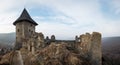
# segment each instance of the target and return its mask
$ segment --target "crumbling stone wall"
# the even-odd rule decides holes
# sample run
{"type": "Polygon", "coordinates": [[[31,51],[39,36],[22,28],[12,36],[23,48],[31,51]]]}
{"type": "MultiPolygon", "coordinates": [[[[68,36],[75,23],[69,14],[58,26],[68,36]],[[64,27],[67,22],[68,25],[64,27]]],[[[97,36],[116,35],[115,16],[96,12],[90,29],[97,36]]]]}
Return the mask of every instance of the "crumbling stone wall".
{"type": "Polygon", "coordinates": [[[83,34],[79,36],[79,39],[80,41],[76,43],[77,50],[82,54],[84,55],[88,53],[90,51],[91,43],[91,35],[88,33],[84,34],[83,34]]]}
{"type": "Polygon", "coordinates": [[[44,40],[44,35],[42,33],[38,33],[37,41],[37,45],[36,45],[38,49],[41,48],[45,47],[44,40]]]}
{"type": "Polygon", "coordinates": [[[32,34],[30,38],[22,39],[22,48],[24,48],[33,53],[34,55],[35,51],[36,51],[41,49],[45,47],[44,39],[44,35],[41,33],[35,33],[33,36],[32,34]]]}
{"type": "MultiPolygon", "coordinates": [[[[66,43],[65,41],[57,42],[54,35],[51,36],[51,39],[48,39],[50,44],[47,45],[49,45],[53,43],[57,44],[61,44],[64,43],[68,46],[66,46],[69,51],[76,52],[81,55],[88,59],[92,65],[101,65],[101,56],[102,58],[101,49],[101,34],[97,32],[94,32],[91,34],[88,33],[80,35],[79,37],[75,37],[75,39],[74,43],[72,42],[73,43],[69,42],[66,43]]],[[[35,46],[35,50],[36,48],[36,46],[38,47],[37,48],[43,48],[48,46],[44,43],[46,40],[44,40],[44,35],[41,33],[39,33],[38,40],[36,43],[39,45],[36,45],[35,46]]]]}
{"type": "Polygon", "coordinates": [[[93,32],[91,42],[91,50],[90,50],[92,57],[91,59],[92,65],[101,65],[102,60],[102,56],[101,45],[101,34],[97,32],[93,32]]]}
{"type": "Polygon", "coordinates": [[[101,44],[101,34],[97,32],[94,32],[91,34],[88,33],[81,35],[80,36],[77,40],[78,40],[79,38],[80,42],[77,42],[75,46],[76,46],[77,51],[81,54],[85,56],[84,57],[88,59],[91,63],[93,65],[101,65],[101,60],[102,62],[101,57],[102,57],[101,44]]]}
{"type": "MultiPolygon", "coordinates": [[[[49,38],[46,39],[48,40],[44,39],[44,35],[41,33],[37,33],[32,36],[28,39],[23,39],[23,45],[21,49],[19,50],[21,53],[22,58],[23,62],[23,65],[101,65],[101,56],[102,58],[101,51],[101,34],[97,32],[94,32],[91,34],[88,33],[80,35],[79,37],[77,36],[76,36],[74,41],[69,41],[65,40],[67,41],[57,40],[56,41],[55,36],[52,35],[50,40],[49,38]],[[49,44],[46,44],[46,41],[49,42],[49,44]],[[51,39],[53,40],[55,41],[51,41],[51,39]]],[[[12,55],[11,57],[10,64],[12,65],[11,63],[19,62],[20,59],[17,58],[16,53],[18,56],[18,52],[14,51],[16,52],[12,52],[13,57],[12,55]],[[13,60],[16,59],[18,60],[13,60]]],[[[19,54],[20,56],[20,53],[19,54]]]]}

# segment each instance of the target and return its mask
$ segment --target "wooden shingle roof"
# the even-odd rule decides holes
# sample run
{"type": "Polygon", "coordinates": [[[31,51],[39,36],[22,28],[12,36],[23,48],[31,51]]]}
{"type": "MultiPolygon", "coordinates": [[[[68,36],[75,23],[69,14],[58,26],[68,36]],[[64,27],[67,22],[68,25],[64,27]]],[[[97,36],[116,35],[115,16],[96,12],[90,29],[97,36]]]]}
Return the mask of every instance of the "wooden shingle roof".
{"type": "Polygon", "coordinates": [[[35,25],[38,25],[31,17],[28,13],[26,9],[24,7],[24,9],[22,13],[18,19],[13,23],[15,25],[20,22],[23,21],[25,21],[31,23],[35,25]]]}

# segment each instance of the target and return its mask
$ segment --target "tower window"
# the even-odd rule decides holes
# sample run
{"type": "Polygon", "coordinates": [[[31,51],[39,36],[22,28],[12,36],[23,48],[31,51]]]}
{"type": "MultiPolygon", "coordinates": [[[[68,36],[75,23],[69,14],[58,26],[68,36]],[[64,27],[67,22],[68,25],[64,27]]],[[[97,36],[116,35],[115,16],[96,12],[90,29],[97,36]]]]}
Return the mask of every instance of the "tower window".
{"type": "Polygon", "coordinates": [[[19,29],[16,31],[19,32],[19,29]]]}
{"type": "Polygon", "coordinates": [[[33,31],[30,32],[33,33],[33,31]]]}

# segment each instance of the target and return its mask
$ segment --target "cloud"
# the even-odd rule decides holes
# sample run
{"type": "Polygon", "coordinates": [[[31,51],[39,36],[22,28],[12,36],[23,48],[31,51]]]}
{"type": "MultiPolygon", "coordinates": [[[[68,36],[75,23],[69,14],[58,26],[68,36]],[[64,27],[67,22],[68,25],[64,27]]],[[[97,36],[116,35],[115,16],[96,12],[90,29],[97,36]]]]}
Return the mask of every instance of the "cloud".
{"type": "Polygon", "coordinates": [[[112,0],[111,5],[114,5],[112,6],[114,9],[115,13],[120,15],[120,3],[119,5],[120,0],[112,0]]]}
{"type": "Polygon", "coordinates": [[[23,8],[26,7],[32,18],[39,24],[37,27],[37,32],[43,32],[45,35],[46,36],[48,35],[49,36],[53,34],[55,34],[56,35],[58,39],[74,39],[75,34],[76,35],[79,35],[86,32],[91,32],[96,31],[101,32],[103,36],[120,36],[120,30],[119,32],[120,25],[119,27],[120,21],[120,9],[119,0],[105,0],[107,1],[101,0],[48,0],[20,0],[19,3],[15,0],[11,0],[11,2],[6,4],[7,0],[3,0],[0,4],[6,7],[2,7],[0,6],[1,11],[0,12],[1,15],[0,16],[1,17],[0,21],[2,21],[0,24],[1,25],[0,27],[4,27],[5,29],[10,28],[10,30],[0,30],[2,32],[7,32],[11,31],[11,32],[15,30],[13,25],[10,24],[14,22],[13,21],[17,19],[17,18],[20,14],[23,8]],[[11,26],[8,26],[9,25],[11,26]]]}
{"type": "Polygon", "coordinates": [[[0,5],[0,33],[4,33],[15,32],[15,27],[11,24],[16,20],[14,19],[18,19],[17,18],[20,13],[19,14],[20,10],[19,8],[22,8],[22,10],[24,6],[21,6],[23,1],[25,0],[18,1],[16,0],[8,0],[10,1],[6,0],[1,0],[0,5]]]}

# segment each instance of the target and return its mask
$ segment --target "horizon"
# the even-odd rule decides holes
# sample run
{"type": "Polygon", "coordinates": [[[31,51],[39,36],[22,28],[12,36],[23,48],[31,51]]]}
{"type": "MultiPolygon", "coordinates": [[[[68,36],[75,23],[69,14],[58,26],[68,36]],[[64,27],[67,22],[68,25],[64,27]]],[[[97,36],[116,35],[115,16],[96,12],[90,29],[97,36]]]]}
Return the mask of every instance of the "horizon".
{"type": "MultiPolygon", "coordinates": [[[[75,36],[74,36],[70,38],[64,38],[62,39],[55,36],[56,40],[75,40],[75,36]]],[[[102,35],[102,39],[105,38],[103,39],[108,38],[106,39],[111,38],[118,38],[119,37],[120,39],[120,36],[113,36],[103,37],[102,35]]],[[[17,32],[12,32],[8,33],[0,33],[0,35],[5,34],[3,35],[11,34],[15,34],[17,32]]],[[[45,39],[47,36],[47,35],[44,35],[45,39]]],[[[48,36],[50,38],[52,36],[48,36]]]]}
{"type": "Polygon", "coordinates": [[[39,0],[30,0],[32,1],[26,0],[17,1],[15,0],[9,0],[12,2],[8,2],[7,0],[2,0],[0,3],[1,4],[0,9],[1,9],[0,14],[0,19],[1,23],[0,24],[0,33],[6,33],[15,32],[15,27],[13,24],[13,23],[21,14],[24,8],[26,8],[32,19],[36,21],[38,24],[36,27],[36,32],[42,32],[45,36],[49,36],[54,35],[58,38],[63,39],[67,39],[72,38],[77,35],[85,34],[86,32],[91,33],[95,31],[101,33],[103,37],[109,37],[120,36],[120,7],[119,0],[105,0],[107,1],[101,0],[84,0],[86,1],[80,0],[65,0],[67,1],[61,0],[50,0],[52,1],[44,0],[45,1],[39,0]]]}

